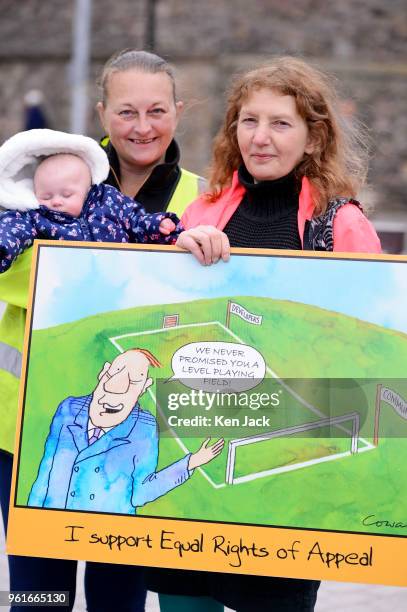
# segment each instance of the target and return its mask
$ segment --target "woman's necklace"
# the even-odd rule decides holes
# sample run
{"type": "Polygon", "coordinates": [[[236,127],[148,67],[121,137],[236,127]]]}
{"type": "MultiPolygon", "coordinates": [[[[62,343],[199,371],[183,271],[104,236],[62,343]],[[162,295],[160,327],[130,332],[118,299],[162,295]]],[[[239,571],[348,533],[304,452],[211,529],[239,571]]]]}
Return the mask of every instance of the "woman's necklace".
{"type": "Polygon", "coordinates": [[[110,165],[110,169],[115,179],[120,191],[123,193],[123,192],[122,188],[121,183],[113,167],[113,166],[110,165]]]}
{"type": "MultiPolygon", "coordinates": [[[[115,179],[121,193],[125,193],[123,189],[122,184],[117,175],[117,174],[112,166],[110,164],[110,169],[115,179]]],[[[137,191],[134,195],[129,195],[129,197],[134,198],[136,197],[138,193],[149,178],[150,174],[148,174],[144,179],[140,185],[138,187],[137,191]]]]}

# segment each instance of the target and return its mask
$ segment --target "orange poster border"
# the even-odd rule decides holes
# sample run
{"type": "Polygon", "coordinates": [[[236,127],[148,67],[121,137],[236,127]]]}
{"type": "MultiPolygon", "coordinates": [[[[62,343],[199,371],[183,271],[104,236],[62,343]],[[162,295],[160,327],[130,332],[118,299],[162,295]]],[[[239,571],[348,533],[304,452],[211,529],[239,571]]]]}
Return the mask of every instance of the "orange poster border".
{"type": "MultiPolygon", "coordinates": [[[[304,578],[403,586],[407,586],[407,572],[404,561],[407,555],[407,535],[368,534],[202,521],[44,509],[17,506],[15,500],[27,375],[28,358],[32,324],[33,304],[40,252],[42,248],[76,248],[166,251],[182,251],[175,247],[144,245],[124,245],[92,243],[36,241],[34,245],[25,336],[15,451],[7,542],[7,552],[11,554],[176,568],[209,571],[304,578]]],[[[297,258],[315,258],[407,262],[407,256],[397,255],[338,254],[259,249],[232,249],[232,253],[297,258]]]]}

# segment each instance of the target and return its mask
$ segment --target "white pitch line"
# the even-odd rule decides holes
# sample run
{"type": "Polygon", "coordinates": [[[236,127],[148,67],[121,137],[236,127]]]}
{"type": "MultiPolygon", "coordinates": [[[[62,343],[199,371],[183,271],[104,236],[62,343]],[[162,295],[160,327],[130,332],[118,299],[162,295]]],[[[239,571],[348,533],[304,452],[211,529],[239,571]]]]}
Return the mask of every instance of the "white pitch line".
{"type": "Polygon", "coordinates": [[[134,332],[128,333],[121,335],[108,338],[108,339],[115,347],[121,354],[125,351],[116,341],[124,338],[131,337],[167,332],[172,330],[176,330],[181,328],[198,327],[214,325],[218,325],[220,322],[215,321],[213,322],[197,323],[178,325],[172,328],[159,328],[152,330],[140,332],[134,332]]]}
{"type": "Polygon", "coordinates": [[[113,337],[113,339],[120,339],[126,337],[132,336],[147,335],[158,333],[172,331],[192,327],[201,327],[213,325],[220,325],[219,321],[211,321],[213,322],[195,323],[179,325],[173,327],[163,328],[159,328],[151,330],[140,332],[133,332],[113,337]]]}

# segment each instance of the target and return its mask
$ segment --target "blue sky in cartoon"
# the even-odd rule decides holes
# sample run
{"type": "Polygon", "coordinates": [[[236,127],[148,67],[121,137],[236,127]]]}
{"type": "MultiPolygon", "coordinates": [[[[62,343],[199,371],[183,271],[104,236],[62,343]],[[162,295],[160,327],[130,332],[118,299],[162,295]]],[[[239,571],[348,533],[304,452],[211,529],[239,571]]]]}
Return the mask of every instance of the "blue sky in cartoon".
{"type": "Polygon", "coordinates": [[[321,259],[233,255],[228,263],[221,263],[204,268],[189,254],[171,252],[61,247],[41,247],[35,301],[33,328],[39,329],[73,321],[90,315],[144,305],[184,302],[205,298],[243,296],[260,296],[305,303],[341,313],[407,333],[407,262],[388,262],[382,261],[321,259]]]}

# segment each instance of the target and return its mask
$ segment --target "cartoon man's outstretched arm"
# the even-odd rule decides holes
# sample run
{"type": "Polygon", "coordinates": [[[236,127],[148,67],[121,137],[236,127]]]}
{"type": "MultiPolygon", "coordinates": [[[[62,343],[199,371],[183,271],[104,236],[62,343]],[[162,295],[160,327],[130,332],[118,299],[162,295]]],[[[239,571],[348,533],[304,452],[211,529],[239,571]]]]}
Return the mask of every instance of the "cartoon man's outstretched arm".
{"type": "Polygon", "coordinates": [[[210,461],[220,454],[224,445],[224,440],[220,440],[208,447],[209,439],[205,440],[197,452],[187,455],[159,471],[155,471],[158,463],[158,430],[154,417],[148,413],[143,413],[146,426],[146,437],[138,442],[138,450],[142,455],[142,460],[138,460],[138,456],[134,458],[133,487],[132,503],[135,508],[155,500],[187,481],[193,473],[194,469],[210,461]]]}

